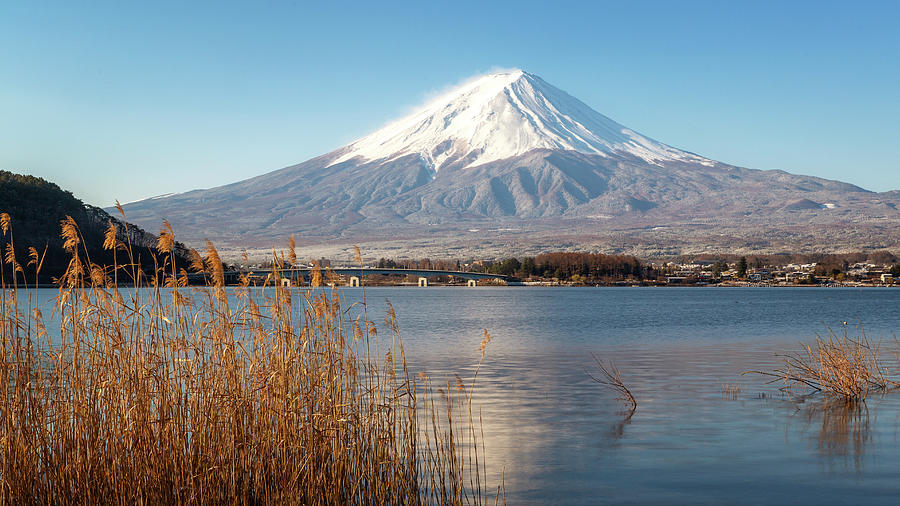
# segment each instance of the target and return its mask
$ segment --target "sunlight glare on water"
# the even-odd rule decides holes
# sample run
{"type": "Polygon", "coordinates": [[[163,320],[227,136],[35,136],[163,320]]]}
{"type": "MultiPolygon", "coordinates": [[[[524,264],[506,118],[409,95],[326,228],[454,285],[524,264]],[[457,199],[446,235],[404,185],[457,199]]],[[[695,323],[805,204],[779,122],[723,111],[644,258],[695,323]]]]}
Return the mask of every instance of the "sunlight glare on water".
{"type": "MultiPolygon", "coordinates": [[[[377,321],[388,299],[396,309],[411,370],[427,370],[432,377],[470,376],[480,355],[478,346],[485,328],[493,335],[476,387],[475,404],[481,407],[489,466],[496,479],[503,468],[509,504],[579,504],[603,502],[747,503],[796,501],[824,503],[856,501],[895,503],[900,496],[895,470],[900,468],[900,444],[897,440],[900,394],[872,397],[858,410],[824,404],[818,395],[801,402],[783,394],[763,376],[741,373],[753,369],[769,370],[780,365],[776,354],[797,351],[799,342],[808,342],[847,321],[852,336],[860,323],[871,340],[893,340],[893,332],[900,328],[900,290],[883,289],[567,288],[482,288],[367,288],[370,317],[377,321]],[[615,363],[640,404],[630,420],[614,394],[590,379],[587,373],[596,371],[591,354],[615,363]],[[724,384],[741,389],[735,396],[722,394],[724,384]]],[[[357,297],[360,291],[346,290],[345,297],[357,297]]]]}

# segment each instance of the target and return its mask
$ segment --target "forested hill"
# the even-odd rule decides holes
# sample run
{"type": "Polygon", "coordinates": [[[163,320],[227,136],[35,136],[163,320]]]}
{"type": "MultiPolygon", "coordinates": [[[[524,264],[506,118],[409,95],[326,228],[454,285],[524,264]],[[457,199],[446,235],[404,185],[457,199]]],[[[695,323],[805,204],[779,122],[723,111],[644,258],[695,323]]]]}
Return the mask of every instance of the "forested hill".
{"type": "MultiPolygon", "coordinates": [[[[127,243],[129,239],[134,248],[135,261],[140,263],[145,271],[153,272],[153,250],[157,237],[131,224],[126,227],[122,220],[112,216],[102,209],[85,204],[70,192],[42,178],[0,170],[0,213],[7,213],[10,217],[10,230],[0,236],[4,262],[6,262],[8,244],[14,240],[17,261],[24,267],[30,282],[34,279],[34,267],[26,267],[28,260],[28,248],[33,247],[40,253],[46,251],[41,274],[41,282],[48,282],[54,277],[59,277],[65,270],[71,257],[63,248],[60,224],[68,215],[75,219],[91,262],[104,266],[113,265],[113,252],[103,249],[104,235],[111,221],[118,228],[117,239],[127,243]]],[[[176,244],[176,251],[183,266],[187,267],[187,251],[182,244],[176,244]]],[[[3,271],[7,283],[11,282],[10,269],[6,267],[3,271]]],[[[121,253],[118,261],[122,263],[121,253]]]]}

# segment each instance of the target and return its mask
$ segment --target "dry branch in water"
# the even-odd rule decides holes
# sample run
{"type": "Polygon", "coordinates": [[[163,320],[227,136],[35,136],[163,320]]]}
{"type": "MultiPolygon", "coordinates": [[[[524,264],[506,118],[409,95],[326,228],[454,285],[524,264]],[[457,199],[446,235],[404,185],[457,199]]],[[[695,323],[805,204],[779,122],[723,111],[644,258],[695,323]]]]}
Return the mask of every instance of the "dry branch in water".
{"type": "Polygon", "coordinates": [[[593,352],[592,355],[600,371],[600,378],[588,373],[588,374],[594,381],[610,388],[617,392],[620,396],[616,398],[630,407],[629,417],[636,409],[637,403],[631,392],[625,385],[621,378],[621,374],[612,361],[606,366],[593,352]]]}

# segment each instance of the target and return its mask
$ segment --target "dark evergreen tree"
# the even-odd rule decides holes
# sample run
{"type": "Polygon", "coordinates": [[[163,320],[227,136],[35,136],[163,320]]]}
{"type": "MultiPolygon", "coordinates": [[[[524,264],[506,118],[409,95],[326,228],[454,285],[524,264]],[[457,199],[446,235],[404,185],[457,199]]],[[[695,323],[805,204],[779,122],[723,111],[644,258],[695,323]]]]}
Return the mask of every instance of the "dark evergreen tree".
{"type": "Polygon", "coordinates": [[[747,274],[748,266],[746,257],[742,256],[738,263],[737,270],[737,274],[739,278],[745,278],[747,274]]]}

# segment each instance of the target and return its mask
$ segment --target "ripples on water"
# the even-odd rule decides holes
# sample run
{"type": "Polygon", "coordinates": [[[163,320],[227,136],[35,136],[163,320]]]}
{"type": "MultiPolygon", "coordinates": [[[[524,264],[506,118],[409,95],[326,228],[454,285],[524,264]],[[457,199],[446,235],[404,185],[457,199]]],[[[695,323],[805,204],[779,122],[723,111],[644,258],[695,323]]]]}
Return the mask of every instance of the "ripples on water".
{"type": "MultiPolygon", "coordinates": [[[[479,359],[484,328],[493,336],[478,378],[473,405],[481,409],[489,468],[496,482],[503,468],[509,504],[579,504],[605,502],[708,503],[808,502],[823,503],[897,503],[900,499],[900,439],[900,393],[877,396],[860,405],[827,404],[815,396],[804,400],[788,398],[761,376],[740,375],[749,369],[772,369],[780,363],[776,353],[795,351],[800,341],[809,342],[828,328],[863,325],[870,340],[891,339],[900,328],[900,289],[723,288],[430,288],[366,288],[370,319],[379,323],[389,300],[397,312],[411,373],[426,371],[436,381],[458,374],[470,378],[479,359]],[[595,371],[590,353],[615,362],[640,405],[630,420],[615,399],[616,395],[591,380],[585,371],[595,371]],[[722,394],[725,383],[741,388],[735,396],[722,394]]],[[[345,289],[345,308],[362,296],[361,289],[345,289]]]]}

